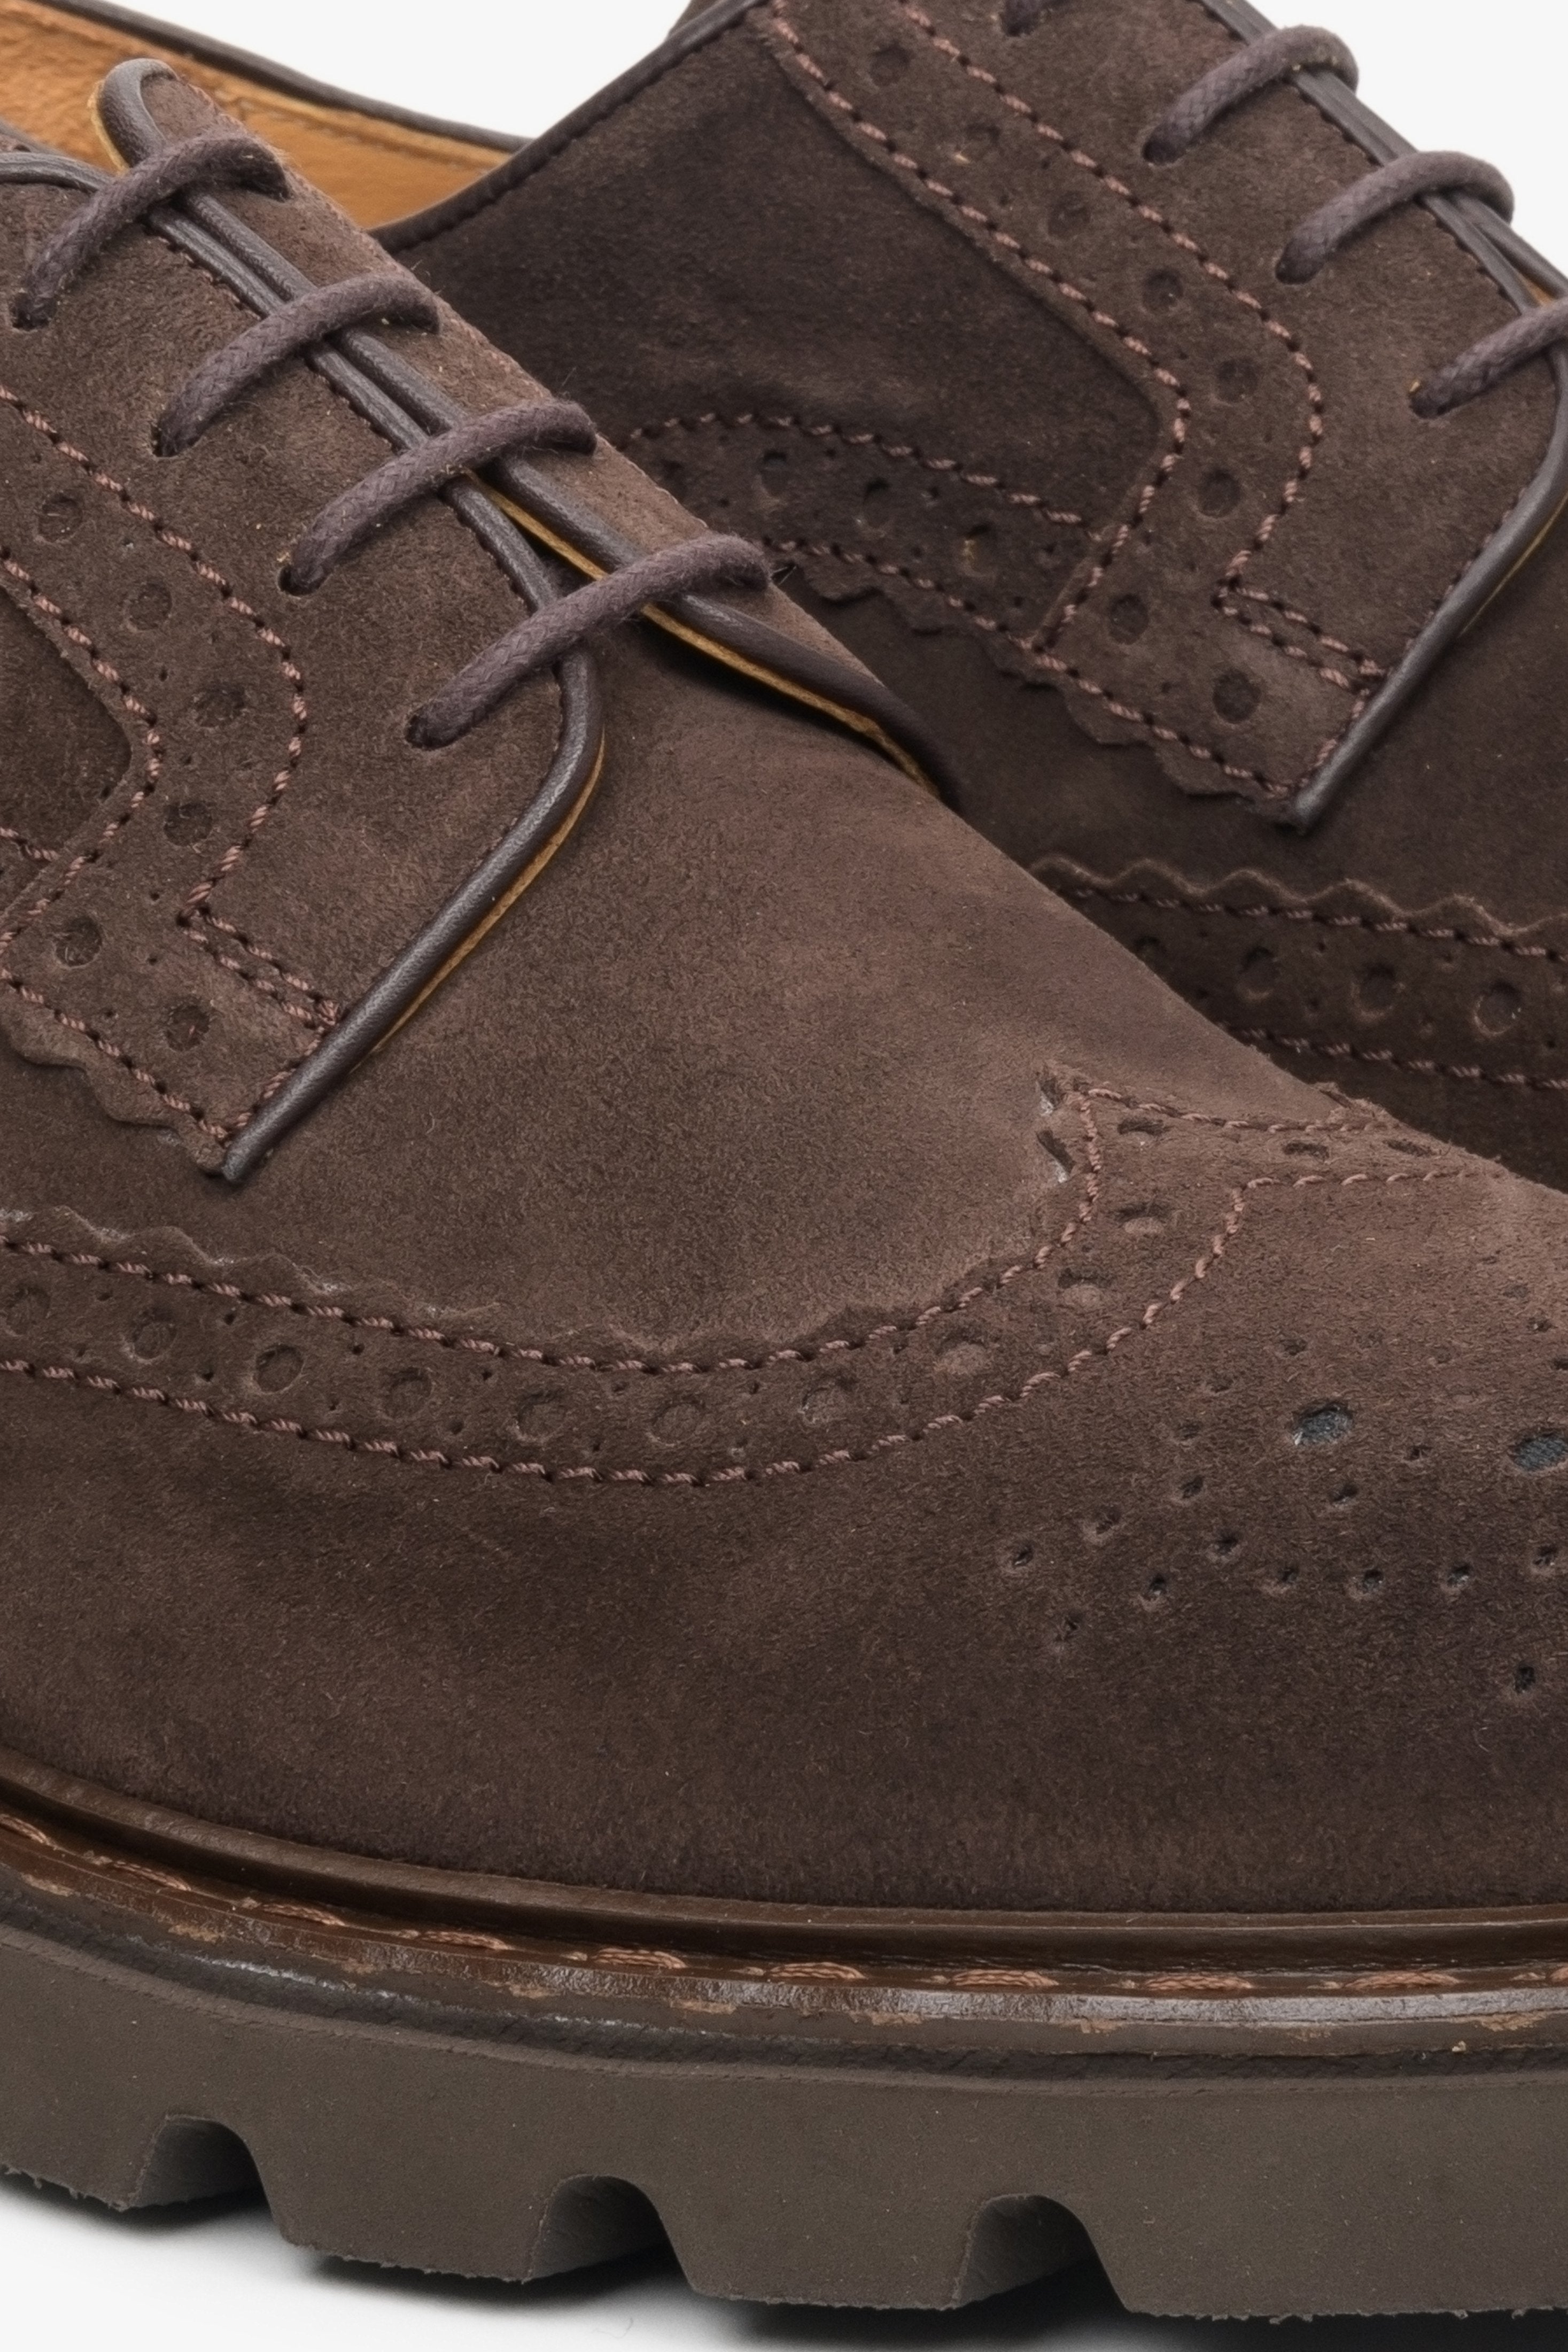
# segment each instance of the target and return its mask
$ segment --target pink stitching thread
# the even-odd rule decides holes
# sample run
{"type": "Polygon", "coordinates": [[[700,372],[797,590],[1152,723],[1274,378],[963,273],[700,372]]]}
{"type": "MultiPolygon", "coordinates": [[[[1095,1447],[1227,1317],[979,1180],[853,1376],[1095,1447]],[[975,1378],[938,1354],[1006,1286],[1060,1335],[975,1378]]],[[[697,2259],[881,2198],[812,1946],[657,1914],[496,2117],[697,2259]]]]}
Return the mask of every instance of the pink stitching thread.
{"type": "Polygon", "coordinates": [[[926,470],[958,479],[968,486],[995,493],[1007,505],[1030,510],[1053,525],[1088,530],[1087,519],[1080,513],[1051,509],[1038,493],[1008,488],[997,476],[967,467],[963,459],[929,457],[913,444],[893,444],[870,430],[851,432],[835,424],[810,424],[793,415],[772,415],[751,411],[729,417],[712,410],[692,418],[678,415],[632,429],[621,446],[627,449],[635,441],[655,439],[674,430],[691,433],[715,426],[733,431],[758,425],[768,431],[792,431],[804,437],[820,440],[837,439],[849,448],[873,447],[893,461],[911,461],[926,470]]]}
{"type": "MultiPolygon", "coordinates": [[[[938,32],[930,19],[910,0],[896,0],[896,5],[936,49],[967,76],[990,89],[998,103],[1028,121],[1035,133],[1088,173],[1197,264],[1207,277],[1225,289],[1266,332],[1282,343],[1308,382],[1308,441],[1298,454],[1297,467],[1277,504],[1228,568],[1216,593],[1217,609],[1251,629],[1244,614],[1220,601],[1227,587],[1240,592],[1244,573],[1303,492],[1326,429],[1326,404],[1316,370],[1297,336],[1194,240],[1083,150],[1075,146],[1022,100],[938,32]]],[[[1313,665],[1330,683],[1354,693],[1353,683],[1334,668],[1313,665]]],[[[1092,582],[1051,632],[1053,641],[1092,591],[1092,582]]],[[[1333,642],[1304,615],[1289,615],[1330,646],[1333,642]]],[[[1282,649],[1310,662],[1310,656],[1281,641],[1282,649]]],[[[1124,537],[1106,561],[1108,569],[1124,537]]]]}
{"type": "MultiPolygon", "coordinates": [[[[1568,963],[1568,952],[1505,937],[1485,938],[1452,927],[1427,926],[1396,917],[1382,919],[1352,914],[1333,915],[1316,908],[1263,905],[1240,907],[1193,898],[1156,897],[1154,893],[1114,889],[1105,883],[1075,883],[1056,885],[1065,896],[1080,900],[1098,899],[1109,904],[1145,907],[1153,910],[1222,915],[1247,920],[1275,919],[1331,929],[1354,929],[1374,936],[1403,936],[1559,964],[1568,963]]],[[[1047,857],[1038,862],[1036,872],[1055,863],[1047,857]]]]}
{"type": "Polygon", "coordinates": [[[1517,1090],[1568,1093],[1568,1077],[1545,1077],[1520,1072],[1491,1073],[1476,1066],[1447,1065],[1431,1059],[1402,1059],[1389,1051],[1359,1047],[1342,1043],[1321,1043],[1306,1038],[1283,1036],[1263,1029],[1248,1029],[1226,1024],[1228,1033],[1241,1042],[1296,1055],[1380,1066],[1412,1075],[1487,1084],[1517,1090]]]}
{"type": "Polygon", "coordinates": [[[1268,1137],[1328,1134],[1346,1138],[1368,1133],[1376,1124],[1375,1118],[1337,1117],[1312,1121],[1264,1121],[1186,1110],[1156,1102],[1142,1101],[1108,1088],[1095,1087],[1087,1090],[1087,1100],[1113,1102],[1133,1114],[1157,1118],[1175,1123],[1189,1123],[1206,1126],[1219,1131],[1252,1134],[1268,1137]]]}
{"type": "Polygon", "coordinates": [[[1019,1409],[1047,1386],[1069,1381],[1091,1364],[1109,1359],[1129,1339],[1151,1328],[1223,1263],[1244,1222],[1254,1194],[1265,1189],[1305,1190],[1335,1183],[1341,1191],[1372,1183],[1453,1181],[1474,1171],[1450,1168],[1426,1171],[1397,1171],[1377,1178],[1364,1171],[1336,1180],[1314,1173],[1290,1180],[1259,1176],[1233,1192],[1228,1213],[1190,1272],[1146,1307],[1136,1322],[1121,1327],[1095,1348],[1082,1349],[1063,1365],[1039,1370],[1017,1391],[989,1395],[966,1412],[941,1414],[915,1429],[892,1433],[860,1450],[843,1449],[802,1461],[782,1460],[755,1470],[742,1465],[710,1473],[638,1469],[605,1472],[588,1465],[555,1470],[537,1462],[505,1463],[488,1455],[452,1455],[438,1449],[407,1447],[392,1439],[357,1439],[348,1431],[258,1416],[149,1386],[130,1386],[109,1376],[18,1358],[0,1361],[0,1373],[64,1382],[160,1406],[254,1433],[289,1437],[422,1466],[521,1476],[546,1484],[695,1490],[746,1484],[864,1464],[884,1454],[976,1423],[998,1411],[1019,1409]]]}
{"type": "Polygon", "coordinates": [[[407,1326],[387,1317],[358,1316],[329,1303],[298,1300],[285,1294],[256,1294],[232,1284],[157,1270],[139,1261],[118,1261],[0,1234],[0,1253],[91,1269],[273,1311],[280,1311],[504,1361],[515,1361],[549,1369],[665,1377],[706,1377],[721,1372],[764,1370],[781,1364],[810,1365],[827,1359],[861,1352],[883,1340],[912,1335],[947,1317],[963,1313],[983,1298],[1000,1296],[1019,1280],[1039,1272],[1092,1223],[1098,1205],[1103,1157],[1098,1129],[1085,1096],[1072,1098],[1083,1130],[1085,1172],[1076,1208],[1061,1231],[1032,1255],[949,1299],[932,1303],[907,1318],[878,1325],[861,1337],[775,1349],[757,1356],[725,1358],[709,1364],[638,1357],[603,1360],[583,1355],[561,1356],[469,1335],[452,1335],[432,1327],[407,1326]]]}
{"type": "MultiPolygon", "coordinates": [[[[0,569],[22,586],[31,602],[82,652],[96,673],[111,685],[127,712],[142,731],[145,749],[143,778],[126,807],[109,821],[94,847],[77,856],[43,895],[23,908],[15,922],[0,935],[0,955],[68,892],[81,874],[92,866],[156,791],[162,766],[163,747],[153,713],[133,693],[81,628],[44,592],[12,555],[0,552],[0,569]]],[[[175,1094],[120,1047],[78,1017],[67,1013],[28,985],[5,964],[0,962],[0,982],[32,1008],[44,1012],[62,1028],[86,1041],[159,1097],[172,1112],[186,1117],[214,1139],[225,1140],[225,1131],[209,1121],[195,1105],[175,1094]]]]}
{"type": "MultiPolygon", "coordinates": [[[[1241,551],[1216,593],[1216,608],[1248,625],[1240,615],[1228,612],[1221,600],[1226,586],[1239,588],[1244,572],[1300,496],[1311,473],[1316,447],[1326,430],[1323,397],[1312,362],[1289,329],[1268,314],[1251,295],[1236,284],[1219,264],[1213,262],[1196,244],[1101,167],[1092,157],[1069,146],[1061,135],[1033,114],[1026,102],[1002,90],[999,83],[943,38],[910,0],[896,0],[897,6],[940,49],[945,49],[964,70],[993,87],[1000,101],[1024,115],[1042,136],[1060,145],[1071,161],[1103,179],[1107,186],[1132,205],[1135,211],[1197,260],[1206,272],[1231,291],[1243,307],[1254,311],[1261,324],[1285,344],[1309,379],[1309,445],[1301,454],[1297,476],[1287,487],[1281,504],[1267,520],[1250,547],[1241,551]]],[[[770,11],[781,32],[797,47],[803,68],[812,73],[832,102],[843,109],[870,136],[881,139],[894,152],[885,134],[863,121],[846,99],[834,90],[783,18],[784,0],[771,0],[770,11]]],[[[1399,653],[1401,661],[1490,544],[1513,505],[1511,500],[1499,522],[1489,530],[1475,551],[1460,565],[1451,581],[1435,598],[1421,623],[1411,633],[1399,653]]],[[[1369,682],[1354,702],[1343,729],[1319,747],[1309,773],[1316,772],[1343,742],[1374,697],[1376,666],[1363,658],[1359,671],[1369,682]]],[[[915,158],[894,157],[926,180],[934,193],[952,195],[926,175],[915,158]]],[[[1170,739],[1181,742],[1195,757],[1216,756],[1173,732],[1170,739]]],[[[1266,779],[1255,777],[1269,793],[1276,795],[1291,788],[1269,784],[1266,779]]],[[[1351,683],[1326,668],[1320,673],[1338,686],[1351,683]]],[[[1006,243],[1005,234],[979,215],[986,226],[1006,243]]],[[[1095,691],[1087,680],[1073,677],[1083,691],[1095,691]]],[[[1026,257],[1030,265],[1049,274],[1048,266],[1026,257]]],[[[1473,268],[1479,269],[1473,257],[1467,256],[1473,268]]],[[[1302,623],[1322,636],[1313,623],[1302,623]]]]}
{"type": "MultiPolygon", "coordinates": [[[[1039,664],[1105,702],[1112,712],[1210,762],[1234,780],[1253,782],[1270,796],[1281,796],[1292,787],[1273,782],[1264,772],[1227,763],[1215,747],[1166,726],[1148,712],[1132,710],[1050,650],[1099,588],[1186,453],[1190,402],[1178,378],[1160,365],[1147,345],[984,213],[932,175],[915,156],[907,155],[840,91],[809,52],[784,13],[784,0],[772,0],[770,14],[780,33],[828,100],[907,171],[1034,273],[1049,278],[1066,299],[1078,304],[1148,365],[1157,380],[1176,395],[1176,414],[1171,446],[1142,491],[1133,516],[1119,527],[1110,547],[1051,630],[1048,645],[1030,644],[1039,664]]],[[[1249,628],[1245,614],[1222,601],[1227,588],[1239,590],[1245,570],[1301,494],[1323,435],[1325,404],[1316,373],[1295,336],[1195,243],[1092,157],[1073,145],[987,70],[946,39],[909,0],[895,0],[902,12],[940,54],[990,90],[1001,105],[1028,121],[1036,133],[1091,173],[1231,293],[1264,331],[1281,341],[1308,381],[1309,436],[1277,509],[1266,518],[1251,543],[1232,561],[1215,593],[1216,610],[1249,628]]],[[[1334,687],[1354,693],[1354,688],[1341,671],[1313,664],[1334,687]]],[[[1364,699],[1346,721],[1353,725],[1364,699]]]]}
{"type": "MultiPolygon", "coordinates": [[[[240,843],[225,855],[214,873],[191,893],[185,913],[204,913],[210,923],[217,924],[206,903],[214,888],[236,868],[293,779],[302,756],[308,713],[303,678],[285,640],[240,596],[222,572],[205,561],[191,541],[169,527],[125,486],[65,437],[63,432],[9,387],[0,383],[0,403],[11,408],[27,425],[51,443],[60,456],[79,467],[90,481],[149,529],[160,543],[183,557],[199,578],[215,592],[224,605],[247,623],[278,659],[279,669],[289,688],[294,729],[284,764],[267,799],[253,814],[240,843]]],[[[298,985],[279,961],[266,950],[254,946],[248,950],[271,968],[287,985],[298,985]]],[[[213,952],[212,943],[192,933],[205,952],[213,952]]],[[[313,1001],[325,1004],[328,1001],[308,988],[313,1001]]]]}
{"type": "Polygon", "coordinates": [[[42,864],[52,864],[57,855],[55,851],[32,843],[18,830],[9,825],[0,824],[0,842],[8,842],[32,862],[42,864]]]}

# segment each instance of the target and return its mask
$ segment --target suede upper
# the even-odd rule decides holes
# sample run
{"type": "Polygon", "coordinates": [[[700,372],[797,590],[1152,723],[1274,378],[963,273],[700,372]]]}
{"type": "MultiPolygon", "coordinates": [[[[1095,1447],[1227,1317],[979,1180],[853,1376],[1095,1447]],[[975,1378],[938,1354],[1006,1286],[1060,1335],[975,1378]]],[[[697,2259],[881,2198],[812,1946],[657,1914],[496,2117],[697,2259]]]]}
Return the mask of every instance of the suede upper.
{"type": "MultiPolygon", "coordinates": [[[[622,1888],[814,1902],[1255,1912],[1563,1899],[1563,1650],[1568,1203],[1291,1077],[1233,1042],[852,735],[640,622],[595,646],[606,722],[603,779],[569,844],[435,995],[238,1187],[215,1179],[204,1129],[247,1098],[286,1021],[304,1054],[408,922],[539,782],[558,689],[540,680],[416,773],[402,730],[411,698],[486,644],[517,599],[455,511],[433,498],[306,601],[278,581],[293,537],[383,452],[371,428],[301,360],[251,390],[189,458],[152,458],[149,426],[182,374],[245,321],[204,268],[152,227],[120,236],[39,330],[0,327],[0,404],[22,458],[0,473],[6,692],[26,721],[5,751],[17,880],[0,1063],[0,1476],[7,1506],[0,1747],[216,1822],[411,1862],[622,1888]],[[214,951],[168,917],[168,891],[214,883],[214,951]]],[[[365,267],[364,244],[302,186],[232,205],[322,282],[365,267]]],[[[519,396],[519,377],[448,319],[435,338],[388,337],[478,406],[519,396]]],[[[595,500],[646,538],[695,526],[609,455],[588,468],[595,500]]],[[[82,194],[0,185],[5,265],[82,194]]],[[[176,130],[204,112],[158,84],[176,130]]]]}
{"type": "Polygon", "coordinates": [[[1344,247],[1308,285],[1282,283],[1276,264],[1291,232],[1372,163],[1296,89],[1279,88],[1227,114],[1175,165],[1149,162],[1144,145],[1166,110],[1239,42],[1202,0],[1073,0],[1017,12],[983,0],[761,0],[698,11],[668,62],[388,240],[417,271],[549,378],[580,386],[607,431],[710,520],[756,531],[792,564],[791,590],[945,733],[963,770],[965,814],[1249,1042],[1537,1176],[1568,1181],[1568,1033],[1560,1017],[1565,921],[1560,709],[1563,534],[1549,533],[1304,837],[1277,822],[1527,495],[1557,424],[1556,383],[1545,359],[1441,420],[1416,415],[1412,386],[1516,315],[1506,291],[1430,211],[1408,204],[1344,247]]]}

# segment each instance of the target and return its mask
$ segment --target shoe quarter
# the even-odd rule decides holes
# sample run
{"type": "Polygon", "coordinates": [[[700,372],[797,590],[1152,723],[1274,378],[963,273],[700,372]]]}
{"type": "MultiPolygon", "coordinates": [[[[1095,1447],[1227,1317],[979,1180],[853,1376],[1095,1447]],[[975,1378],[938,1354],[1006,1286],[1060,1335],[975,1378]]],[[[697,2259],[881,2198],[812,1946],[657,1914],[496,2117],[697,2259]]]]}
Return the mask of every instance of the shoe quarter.
{"type": "MultiPolygon", "coordinates": [[[[322,503],[390,454],[382,439],[309,371],[294,367],[251,397],[184,458],[153,454],[152,421],[189,368],[249,320],[235,300],[154,235],[137,231],[68,295],[54,325],[37,332],[0,326],[0,589],[91,692],[130,747],[123,775],[29,871],[0,923],[0,1026],[26,1055],[80,1066],[111,1116],[172,1127],[204,1167],[220,1163],[227,1142],[432,916],[529,801],[550,760],[559,718],[553,683],[526,689],[476,738],[434,755],[408,743],[403,723],[423,697],[521,615],[516,594],[452,513],[432,500],[309,601],[287,595],[279,575],[290,544],[322,503]]],[[[29,190],[0,205],[0,272],[14,284],[26,247],[68,198],[29,190]]]]}
{"type": "MultiPolygon", "coordinates": [[[[1158,447],[1122,514],[1102,530],[1043,624],[1011,631],[1013,666],[1055,681],[1101,740],[1148,740],[1183,788],[1283,803],[1312,776],[1511,510],[1545,454],[1555,399],[1543,366],[1440,424],[1416,418],[1407,394],[1419,377],[1513,315],[1502,293],[1428,213],[1410,206],[1337,257],[1310,286],[1281,283],[1273,264],[1294,226],[1370,167],[1365,157],[1292,92],[1279,91],[1222,124],[1179,165],[1163,169],[1143,160],[1148,132],[1184,89],[1230,50],[1233,38],[1197,0],[1064,0],[1015,36],[984,0],[771,0],[747,21],[808,102],[857,151],[1135,384],[1159,418],[1158,447]]],[[[1054,392],[1043,372],[1038,392],[1043,436],[1054,392]]]]}

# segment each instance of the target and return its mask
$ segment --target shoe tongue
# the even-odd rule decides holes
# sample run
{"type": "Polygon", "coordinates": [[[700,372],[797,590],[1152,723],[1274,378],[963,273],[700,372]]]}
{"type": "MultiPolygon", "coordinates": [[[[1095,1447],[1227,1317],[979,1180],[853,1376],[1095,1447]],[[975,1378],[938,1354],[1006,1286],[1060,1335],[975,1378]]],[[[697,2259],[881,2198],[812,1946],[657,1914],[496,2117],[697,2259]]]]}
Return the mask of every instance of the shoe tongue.
{"type": "MultiPolygon", "coordinates": [[[[291,200],[286,205],[251,189],[225,187],[221,193],[224,207],[317,286],[397,267],[382,246],[294,168],[286,148],[278,152],[290,171],[291,200]]],[[[248,127],[227,113],[213,98],[161,61],[135,58],[114,68],[99,86],[94,103],[95,119],[109,152],[130,168],[173,144],[214,130],[243,131],[248,127]]],[[[418,366],[464,404],[482,409],[543,395],[544,387],[458,319],[449,316],[441,338],[413,337],[418,366]]],[[[398,331],[392,330],[388,339],[398,344],[398,331]]]]}
{"type": "Polygon", "coordinates": [[[93,114],[108,144],[123,163],[133,166],[169,144],[218,127],[239,127],[212,99],[169,67],[152,60],[132,59],[114,68],[99,85],[93,102],[93,114]]]}
{"type": "MultiPolygon", "coordinates": [[[[99,87],[92,111],[110,153],[130,167],[173,144],[215,130],[244,131],[248,127],[226,112],[213,98],[162,62],[134,58],[114,68],[99,87]]],[[[228,209],[319,282],[390,267],[385,251],[291,167],[293,201],[286,207],[247,190],[225,188],[222,198],[228,209]]]]}

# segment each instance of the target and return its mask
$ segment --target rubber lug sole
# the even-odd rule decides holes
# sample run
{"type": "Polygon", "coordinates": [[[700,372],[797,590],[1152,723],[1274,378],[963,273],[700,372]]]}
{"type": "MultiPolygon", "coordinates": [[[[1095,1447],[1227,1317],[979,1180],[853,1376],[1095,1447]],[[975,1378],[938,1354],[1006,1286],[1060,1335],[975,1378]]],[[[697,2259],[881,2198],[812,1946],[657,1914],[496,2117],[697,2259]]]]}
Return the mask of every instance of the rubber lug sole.
{"type": "Polygon", "coordinates": [[[1568,2305],[1568,1970],[1427,1969],[1327,1979],[852,1963],[569,1944],[349,1910],[180,1873],[164,1860],[102,1850],[72,1829],[7,1814],[0,1838],[0,2165],[122,2209],[220,2196],[258,2178],[283,2235],[302,2247],[370,2264],[526,2282],[669,2241],[692,2286],[709,2295],[795,2304],[947,2307],[1046,2276],[1093,2252],[1124,2305],[1154,2314],[1228,2316],[1521,2309],[1568,2305]]]}

